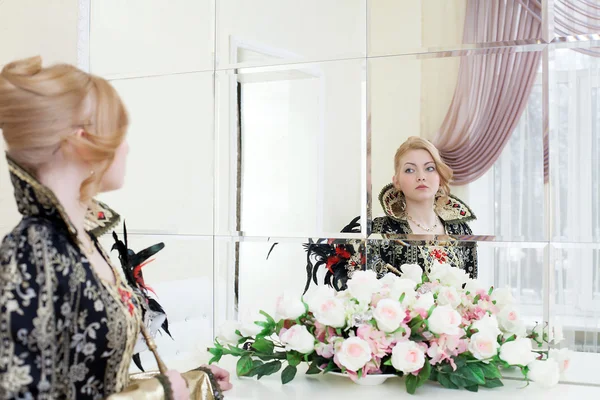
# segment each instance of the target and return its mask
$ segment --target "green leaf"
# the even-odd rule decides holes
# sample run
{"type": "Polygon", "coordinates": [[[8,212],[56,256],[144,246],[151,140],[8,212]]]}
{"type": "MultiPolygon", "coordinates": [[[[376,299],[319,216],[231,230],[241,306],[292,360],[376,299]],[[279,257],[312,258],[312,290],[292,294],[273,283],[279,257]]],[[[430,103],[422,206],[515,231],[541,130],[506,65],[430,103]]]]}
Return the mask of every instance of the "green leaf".
{"type": "Polygon", "coordinates": [[[482,362],[479,366],[483,372],[486,379],[498,379],[502,378],[502,376],[499,370],[497,365],[493,363],[486,364],[482,362]]]}
{"type": "Polygon", "coordinates": [[[277,360],[276,360],[265,364],[257,368],[257,379],[260,379],[261,377],[273,374],[279,371],[282,365],[281,361],[277,360]]]}
{"type": "Polygon", "coordinates": [[[438,373],[436,369],[432,369],[429,378],[429,380],[438,382],[438,373]]]}
{"type": "Polygon", "coordinates": [[[493,292],[493,288],[494,290],[493,286],[491,287],[490,288],[488,292],[488,296],[491,296],[493,292]]]}
{"type": "Polygon", "coordinates": [[[473,384],[467,380],[461,375],[457,373],[453,373],[455,374],[450,374],[448,375],[451,382],[457,386],[459,388],[460,388],[471,385],[473,384]]]}
{"type": "Polygon", "coordinates": [[[277,324],[275,328],[275,333],[279,335],[279,333],[283,328],[285,324],[286,320],[281,319],[277,324]]]}
{"type": "Polygon", "coordinates": [[[261,360],[254,360],[252,369],[250,370],[246,376],[251,377],[256,376],[258,372],[257,369],[264,364],[261,360]]]}
{"type": "Polygon", "coordinates": [[[293,380],[296,374],[297,370],[296,366],[290,365],[288,365],[283,371],[281,375],[281,380],[282,384],[285,384],[293,380]]]}
{"type": "Polygon", "coordinates": [[[404,291],[400,297],[399,302],[402,303],[405,297],[405,294],[404,291]]]}
{"type": "Polygon", "coordinates": [[[417,316],[412,320],[411,320],[409,324],[409,328],[412,330],[415,330],[415,328],[420,327],[423,322],[423,318],[421,316],[417,316]]]}
{"type": "Polygon", "coordinates": [[[383,365],[388,366],[392,366],[392,363],[391,358],[387,359],[383,364],[383,365]]]}
{"type": "Polygon", "coordinates": [[[290,365],[295,367],[301,363],[303,355],[300,353],[295,351],[291,351],[287,353],[287,360],[289,364],[290,365]]]}
{"type": "Polygon", "coordinates": [[[311,363],[307,371],[306,372],[307,375],[312,375],[321,373],[321,369],[318,366],[316,361],[312,363],[311,363]]]}
{"type": "Polygon", "coordinates": [[[417,387],[419,387],[423,385],[429,378],[431,374],[432,368],[430,363],[426,360],[425,364],[421,370],[418,375],[417,387]]]}
{"type": "Polygon", "coordinates": [[[457,357],[455,358],[454,359],[455,364],[457,367],[457,369],[459,369],[467,365],[467,361],[463,358],[457,357]]]}
{"type": "Polygon", "coordinates": [[[478,302],[481,298],[482,297],[478,294],[479,295],[476,295],[473,301],[473,304],[477,304],[478,302]]]}
{"type": "Polygon", "coordinates": [[[447,374],[442,373],[438,373],[437,378],[438,378],[438,382],[444,387],[451,389],[458,389],[459,387],[452,382],[447,374]]]}
{"type": "Polygon", "coordinates": [[[416,390],[418,386],[418,377],[411,374],[407,374],[405,379],[406,391],[410,394],[415,394],[416,390]]]}
{"type": "Polygon", "coordinates": [[[274,326],[275,326],[275,322],[273,318],[267,313],[261,310],[260,313],[262,315],[266,317],[268,323],[274,326]]]}
{"type": "Polygon", "coordinates": [[[247,351],[241,348],[236,347],[229,345],[228,348],[224,348],[223,350],[223,354],[227,355],[240,356],[240,357],[245,355],[247,352],[247,351]]]}
{"type": "Polygon", "coordinates": [[[251,370],[253,366],[253,362],[251,358],[251,357],[246,355],[240,358],[237,363],[236,370],[238,376],[243,376],[247,375],[250,370],[251,370]]]}
{"type": "Polygon", "coordinates": [[[335,369],[336,367],[335,363],[332,361],[329,362],[329,363],[323,371],[325,373],[326,373],[335,369]]]}
{"type": "Polygon", "coordinates": [[[476,364],[475,363],[471,363],[462,368],[470,371],[471,372],[470,376],[474,379],[469,379],[480,385],[482,385],[486,382],[484,373],[482,369],[476,364]]]}
{"type": "Polygon", "coordinates": [[[472,385],[474,386],[465,386],[465,389],[471,392],[478,392],[478,387],[480,386],[476,385],[472,385]]]}
{"type": "Polygon", "coordinates": [[[256,350],[258,352],[266,354],[272,354],[274,349],[274,343],[269,340],[263,338],[259,338],[252,344],[252,348],[256,350]]]}
{"type": "Polygon", "coordinates": [[[208,351],[214,356],[210,359],[209,364],[209,365],[215,362],[219,362],[223,355],[223,351],[222,348],[209,348],[208,351]]]}
{"type": "Polygon", "coordinates": [[[501,379],[490,379],[486,381],[485,385],[482,385],[486,388],[490,388],[490,389],[503,386],[503,383],[499,380],[501,379]]]}

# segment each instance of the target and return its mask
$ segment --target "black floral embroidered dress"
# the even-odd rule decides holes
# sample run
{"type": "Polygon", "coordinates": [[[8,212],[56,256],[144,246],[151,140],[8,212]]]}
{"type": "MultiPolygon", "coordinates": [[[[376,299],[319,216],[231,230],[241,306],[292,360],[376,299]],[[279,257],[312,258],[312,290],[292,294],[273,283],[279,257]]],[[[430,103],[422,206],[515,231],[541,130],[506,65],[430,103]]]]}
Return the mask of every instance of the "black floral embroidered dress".
{"type": "MultiPolygon", "coordinates": [[[[9,158],[9,169],[19,210],[23,217],[18,226],[4,238],[0,248],[0,398],[39,399],[100,399],[123,389],[128,383],[130,362],[140,326],[140,310],[132,292],[115,270],[116,284],[103,281],[93,270],[77,237],[77,233],[53,193],[9,158]]],[[[100,202],[94,202],[86,220],[86,229],[96,243],[98,251],[102,251],[95,237],[114,227],[118,221],[118,215],[100,202]]]]}
{"type": "MultiPolygon", "coordinates": [[[[380,201],[386,216],[375,218],[372,223],[371,233],[381,234],[383,239],[369,241],[367,248],[368,267],[382,274],[388,272],[387,264],[397,269],[403,264],[418,264],[427,269],[437,260],[465,270],[473,278],[477,277],[478,268],[476,243],[468,241],[448,240],[442,243],[438,242],[411,240],[398,241],[393,239],[393,235],[411,235],[412,231],[406,217],[400,208],[402,195],[390,184],[383,188],[379,196],[380,201]]],[[[455,196],[451,196],[445,200],[437,199],[435,206],[435,212],[442,221],[447,235],[473,235],[468,223],[477,218],[467,205],[455,196]]]]}

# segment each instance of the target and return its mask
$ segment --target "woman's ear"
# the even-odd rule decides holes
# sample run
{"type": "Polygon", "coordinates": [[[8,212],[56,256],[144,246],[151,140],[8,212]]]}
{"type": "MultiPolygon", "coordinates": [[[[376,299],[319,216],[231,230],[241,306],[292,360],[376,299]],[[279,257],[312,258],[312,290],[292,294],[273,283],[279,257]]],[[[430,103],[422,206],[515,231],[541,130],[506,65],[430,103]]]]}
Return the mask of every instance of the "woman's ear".
{"type": "Polygon", "coordinates": [[[392,178],[392,182],[394,187],[398,190],[400,191],[401,189],[396,175],[395,174],[392,178]]]}

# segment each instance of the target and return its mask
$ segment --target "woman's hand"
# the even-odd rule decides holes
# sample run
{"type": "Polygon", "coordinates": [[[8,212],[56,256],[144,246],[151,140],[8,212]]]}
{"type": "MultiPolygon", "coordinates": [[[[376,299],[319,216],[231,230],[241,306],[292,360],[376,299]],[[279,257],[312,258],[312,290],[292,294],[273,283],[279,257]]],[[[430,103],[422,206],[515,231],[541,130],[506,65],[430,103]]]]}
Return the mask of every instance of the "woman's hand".
{"type": "Polygon", "coordinates": [[[229,372],[215,365],[205,365],[206,368],[210,369],[218,383],[222,391],[226,391],[232,389],[233,385],[229,382],[230,376],[229,372]]]}
{"type": "Polygon", "coordinates": [[[173,393],[173,398],[176,400],[190,400],[190,392],[187,386],[187,383],[180,373],[174,370],[170,370],[166,372],[166,375],[170,381],[173,393]]]}

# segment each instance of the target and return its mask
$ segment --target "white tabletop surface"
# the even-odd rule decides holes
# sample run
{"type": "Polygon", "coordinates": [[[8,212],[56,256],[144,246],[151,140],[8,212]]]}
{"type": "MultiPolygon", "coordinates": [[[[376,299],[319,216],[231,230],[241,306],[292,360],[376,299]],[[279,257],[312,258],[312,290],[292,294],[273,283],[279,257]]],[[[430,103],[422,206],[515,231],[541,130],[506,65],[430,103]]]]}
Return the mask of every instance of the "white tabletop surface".
{"type": "Polygon", "coordinates": [[[403,378],[393,378],[378,386],[361,386],[344,377],[329,375],[321,376],[308,376],[304,375],[305,367],[299,366],[298,373],[293,381],[285,385],[281,385],[279,373],[262,378],[258,381],[254,378],[236,378],[235,373],[235,365],[236,359],[228,356],[223,358],[219,365],[231,371],[232,375],[231,380],[235,388],[225,393],[227,400],[246,399],[308,399],[312,400],[323,399],[342,399],[346,400],[375,398],[379,397],[392,399],[403,398],[429,398],[444,396],[444,400],[480,398],[484,394],[486,400],[501,399],[524,399],[533,400],[562,399],[566,400],[574,398],[585,399],[600,399],[600,387],[561,384],[549,389],[539,387],[532,383],[527,388],[523,381],[504,379],[505,387],[493,389],[480,389],[479,393],[472,393],[465,390],[454,390],[446,389],[433,382],[429,382],[417,390],[416,394],[412,396],[406,393],[403,378]]]}

